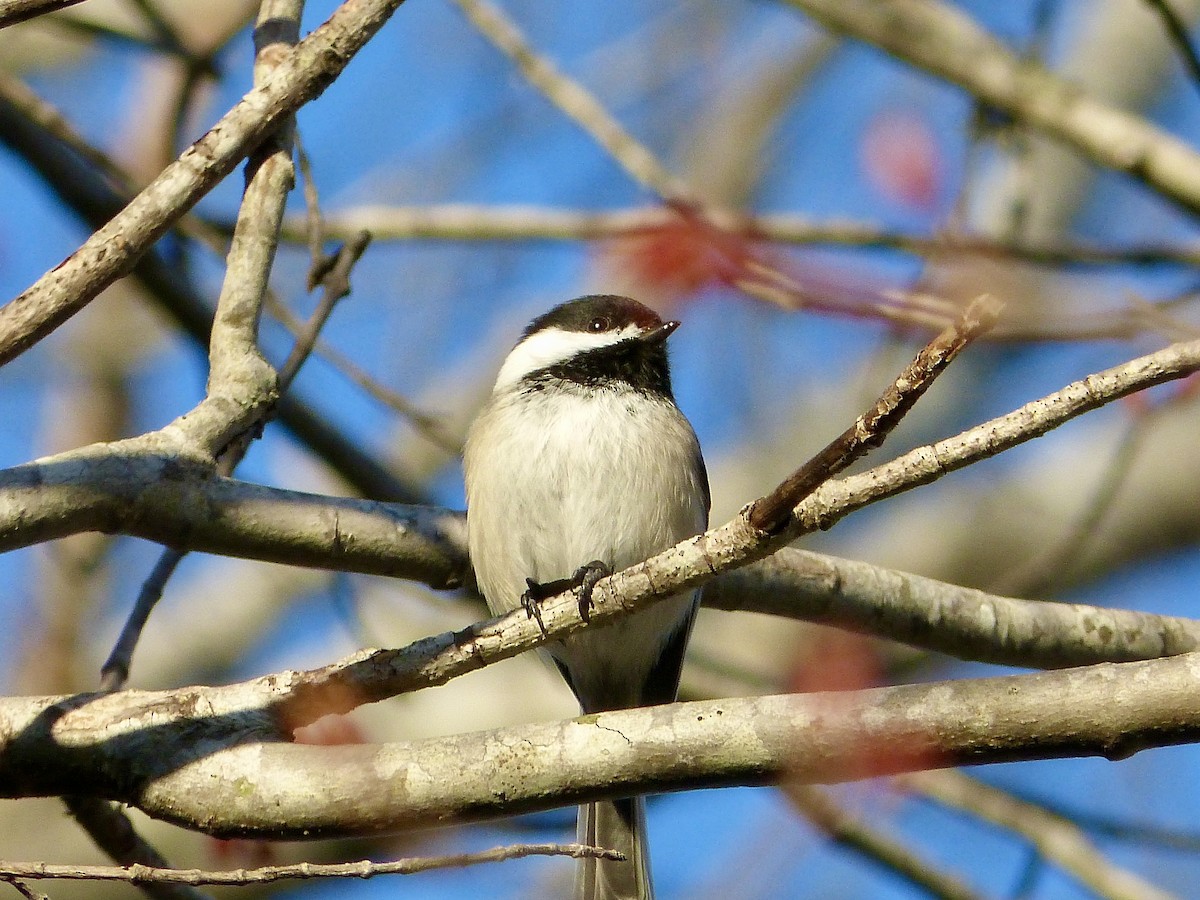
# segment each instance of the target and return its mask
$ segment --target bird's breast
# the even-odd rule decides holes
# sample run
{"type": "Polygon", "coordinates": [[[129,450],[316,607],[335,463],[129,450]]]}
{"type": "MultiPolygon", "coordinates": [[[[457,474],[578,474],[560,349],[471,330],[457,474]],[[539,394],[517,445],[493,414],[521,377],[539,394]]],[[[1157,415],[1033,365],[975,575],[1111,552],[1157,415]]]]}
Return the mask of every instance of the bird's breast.
{"type": "Polygon", "coordinates": [[[527,577],[542,582],[569,577],[580,565],[598,559],[616,569],[631,565],[704,529],[707,515],[696,464],[697,444],[690,426],[673,403],[630,392],[602,391],[591,396],[544,391],[495,400],[475,423],[465,449],[470,547],[480,586],[494,609],[510,609],[518,602],[527,577]]]}

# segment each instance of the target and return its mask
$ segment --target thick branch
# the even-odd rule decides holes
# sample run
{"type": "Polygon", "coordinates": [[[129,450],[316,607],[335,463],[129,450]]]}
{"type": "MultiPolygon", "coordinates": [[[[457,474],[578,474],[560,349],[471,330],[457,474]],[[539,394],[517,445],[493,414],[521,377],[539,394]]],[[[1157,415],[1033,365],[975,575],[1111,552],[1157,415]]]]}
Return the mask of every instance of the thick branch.
{"type": "Polygon", "coordinates": [[[292,681],[286,673],[235,686],[69,698],[5,698],[0,706],[0,796],[17,797],[76,790],[133,803],[152,815],[218,834],[292,838],[374,833],[487,818],[572,804],[606,796],[773,782],[785,776],[799,783],[826,783],[956,765],[1077,756],[1125,757],[1142,749],[1200,740],[1200,654],[1021,676],[893,687],[866,691],[721,700],[631,710],[403,744],[318,746],[271,742],[273,729],[260,711],[292,681]]]}
{"type": "Polygon", "coordinates": [[[465,555],[465,522],[460,514],[435,508],[396,505],[349,498],[333,498],[271,488],[214,476],[207,461],[191,462],[155,433],[115,444],[100,445],[0,472],[0,552],[85,531],[136,535],[180,550],[196,550],[277,562],[413,578],[444,589],[462,584],[468,570],[465,555]]]}
{"type": "Polygon", "coordinates": [[[974,661],[1046,669],[1173,656],[1200,648],[1200,621],[1104,607],[1010,598],[856,561],[822,555],[786,547],[766,559],[724,575],[707,584],[702,597],[706,608],[758,612],[841,627],[974,661]]]}
{"type": "Polygon", "coordinates": [[[961,87],[985,103],[1073,147],[1095,163],[1128,174],[1192,212],[1200,211],[1200,155],[1185,143],[1132,114],[1108,106],[1088,96],[1083,90],[1046,70],[1032,60],[1017,56],[960,10],[938,0],[893,0],[884,4],[872,0],[788,0],[830,29],[873,44],[893,56],[961,87]]]}
{"type": "MultiPolygon", "coordinates": [[[[190,466],[155,434],[114,445],[99,445],[0,473],[0,547],[16,547],[88,529],[136,534],[170,544],[236,544],[229,528],[241,529],[246,545],[235,552],[303,564],[399,573],[425,572],[451,582],[463,567],[447,560],[445,546],[419,539],[421,535],[453,535],[459,526],[436,511],[392,550],[396,532],[378,528],[377,518],[387,507],[346,500],[328,501],[334,508],[323,533],[307,536],[291,514],[327,503],[305,495],[251,487],[208,477],[205,466],[190,466]],[[247,505],[225,523],[220,507],[204,505],[208,497],[220,500],[222,490],[231,506],[239,496],[247,505]],[[247,509],[276,510],[262,522],[248,517],[247,509]]],[[[1137,390],[1200,370],[1199,341],[1173,346],[1095,375],[950,439],[915,450],[875,469],[823,485],[796,509],[792,527],[773,537],[753,529],[743,516],[599,583],[592,619],[601,622],[711,580],[714,575],[765,558],[802,533],[828,526],[856,509],[933,480],[1037,436],[1085,412],[1137,390]]],[[[439,682],[534,647],[543,639],[537,624],[517,613],[479,625],[460,635],[441,635],[400,651],[379,652],[371,663],[347,672],[331,666],[328,684],[313,684],[315,690],[376,699],[439,682]]],[[[557,639],[585,627],[572,593],[543,603],[543,621],[551,638],[557,639]]]]}

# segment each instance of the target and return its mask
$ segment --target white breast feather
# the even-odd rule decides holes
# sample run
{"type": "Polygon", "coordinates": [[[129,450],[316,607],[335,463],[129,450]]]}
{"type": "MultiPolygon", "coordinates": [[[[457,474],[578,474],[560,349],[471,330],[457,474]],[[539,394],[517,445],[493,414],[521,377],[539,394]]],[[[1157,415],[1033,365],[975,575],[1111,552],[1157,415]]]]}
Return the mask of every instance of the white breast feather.
{"type": "MultiPolygon", "coordinates": [[[[474,424],[466,446],[469,545],[479,585],[493,611],[504,612],[517,607],[529,577],[540,583],[569,577],[582,565],[598,558],[618,571],[703,530],[708,518],[693,455],[697,446],[690,424],[672,403],[627,391],[603,390],[589,396],[553,390],[526,394],[498,389],[491,406],[474,424]],[[476,456],[482,444],[489,448],[486,467],[476,456]],[[668,498],[656,504],[653,497],[668,498]]],[[[567,666],[576,682],[590,674],[611,680],[618,671],[641,683],[672,629],[691,610],[692,595],[669,599],[611,628],[596,630],[550,649],[552,654],[567,666]]]]}

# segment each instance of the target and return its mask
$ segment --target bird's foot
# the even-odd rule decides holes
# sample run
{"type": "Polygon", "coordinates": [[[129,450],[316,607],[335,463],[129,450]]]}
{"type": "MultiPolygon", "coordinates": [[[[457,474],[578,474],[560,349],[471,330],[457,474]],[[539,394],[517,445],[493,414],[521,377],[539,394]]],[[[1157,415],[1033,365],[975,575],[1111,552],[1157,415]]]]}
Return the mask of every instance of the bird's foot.
{"type": "Polygon", "coordinates": [[[544,600],[570,589],[578,589],[578,606],[580,615],[584,622],[589,622],[592,606],[592,594],[596,584],[602,579],[612,574],[612,567],[599,560],[594,560],[579,567],[571,577],[540,583],[531,578],[526,578],[527,591],[521,596],[521,604],[529,618],[536,620],[542,633],[547,634],[541,612],[541,605],[544,600]]]}
{"type": "Polygon", "coordinates": [[[579,610],[581,618],[587,623],[590,619],[590,612],[593,607],[592,594],[596,584],[604,578],[612,575],[613,571],[610,566],[599,560],[594,560],[578,568],[572,577],[571,582],[579,591],[579,610]]]}
{"type": "Polygon", "coordinates": [[[547,633],[541,613],[541,604],[546,597],[553,596],[556,591],[548,590],[551,583],[543,584],[537,582],[531,578],[526,578],[527,590],[521,597],[521,604],[530,619],[535,619],[543,636],[547,633]]]}

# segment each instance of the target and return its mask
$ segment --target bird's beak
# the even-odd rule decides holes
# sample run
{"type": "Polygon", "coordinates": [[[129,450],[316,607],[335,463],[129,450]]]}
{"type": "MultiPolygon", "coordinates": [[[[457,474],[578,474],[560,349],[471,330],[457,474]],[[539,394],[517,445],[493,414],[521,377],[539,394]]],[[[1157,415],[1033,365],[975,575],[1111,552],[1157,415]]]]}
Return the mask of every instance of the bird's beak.
{"type": "Polygon", "coordinates": [[[660,343],[664,341],[682,324],[678,321],[668,321],[657,327],[640,335],[639,338],[642,342],[653,344],[660,343]]]}

